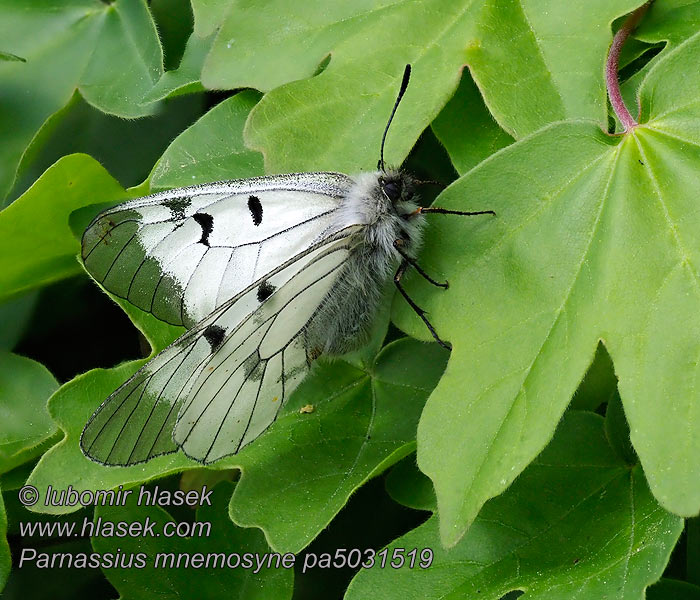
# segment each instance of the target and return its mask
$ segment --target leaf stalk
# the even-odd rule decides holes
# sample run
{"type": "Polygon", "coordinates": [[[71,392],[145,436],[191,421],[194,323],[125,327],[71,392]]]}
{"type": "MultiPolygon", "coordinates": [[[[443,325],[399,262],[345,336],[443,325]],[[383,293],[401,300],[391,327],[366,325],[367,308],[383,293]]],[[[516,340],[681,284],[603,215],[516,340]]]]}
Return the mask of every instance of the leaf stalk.
{"type": "Polygon", "coordinates": [[[626,133],[638,125],[637,121],[628,110],[622,98],[618,76],[619,59],[621,50],[628,37],[637,26],[653,1],[649,0],[646,3],[631,13],[614,36],[608,55],[606,63],[606,85],[611,104],[626,133]]]}

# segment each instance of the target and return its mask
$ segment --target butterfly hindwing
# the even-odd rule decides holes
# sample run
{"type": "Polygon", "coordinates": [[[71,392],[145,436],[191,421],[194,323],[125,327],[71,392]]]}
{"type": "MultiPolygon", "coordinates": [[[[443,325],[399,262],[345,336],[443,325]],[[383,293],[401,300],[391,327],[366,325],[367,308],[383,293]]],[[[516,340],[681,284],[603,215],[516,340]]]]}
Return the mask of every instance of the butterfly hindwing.
{"type": "Polygon", "coordinates": [[[347,176],[335,173],[302,173],[231,181],[177,189],[134,200],[103,212],[87,228],[82,241],[82,257],[87,270],[108,290],[168,323],[190,327],[281,263],[319,241],[337,221],[333,215],[353,182],[347,176]]]}
{"type": "MultiPolygon", "coordinates": [[[[189,456],[208,462],[236,452],[261,434],[275,418],[280,407],[306,371],[309,361],[302,331],[333,286],[348,254],[347,243],[327,248],[301,269],[283,286],[273,293],[261,308],[247,318],[226,338],[205,369],[201,370],[179,415],[173,439],[189,456]]],[[[228,315],[224,312],[216,322],[227,330],[228,315]]],[[[274,276],[269,280],[274,285],[274,276]]]]}
{"type": "Polygon", "coordinates": [[[294,257],[220,307],[155,357],[107,399],[85,427],[81,440],[83,451],[94,460],[109,465],[130,465],[182,448],[189,457],[207,463],[236,452],[263,432],[276,419],[281,406],[309,368],[309,358],[303,335],[304,328],[332,287],[347,258],[356,228],[349,228],[294,257]]]}

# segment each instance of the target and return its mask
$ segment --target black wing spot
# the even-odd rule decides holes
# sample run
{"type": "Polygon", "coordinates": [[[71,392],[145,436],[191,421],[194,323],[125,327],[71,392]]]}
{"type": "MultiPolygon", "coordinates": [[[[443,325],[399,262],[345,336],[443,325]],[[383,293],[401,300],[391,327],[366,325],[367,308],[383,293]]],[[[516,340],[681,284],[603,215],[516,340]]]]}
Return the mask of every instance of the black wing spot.
{"type": "Polygon", "coordinates": [[[263,302],[273,294],[276,288],[275,286],[271,284],[265,279],[258,287],[257,292],[257,298],[259,302],[263,302]]]}
{"type": "Polygon", "coordinates": [[[204,337],[210,345],[212,352],[217,350],[222,344],[226,334],[226,330],[222,327],[217,325],[209,325],[204,331],[203,335],[204,337]]]}
{"type": "Polygon", "coordinates": [[[199,224],[202,229],[202,235],[199,242],[209,247],[209,237],[213,229],[213,217],[206,213],[195,213],[192,218],[199,224]]]}
{"type": "Polygon", "coordinates": [[[178,220],[182,220],[186,218],[185,210],[189,208],[191,204],[191,197],[179,197],[175,198],[169,198],[162,203],[171,211],[172,218],[178,220]]]}
{"type": "Polygon", "coordinates": [[[250,195],[248,201],[248,206],[255,226],[259,226],[262,222],[263,210],[261,202],[259,198],[253,195],[250,195]]]}

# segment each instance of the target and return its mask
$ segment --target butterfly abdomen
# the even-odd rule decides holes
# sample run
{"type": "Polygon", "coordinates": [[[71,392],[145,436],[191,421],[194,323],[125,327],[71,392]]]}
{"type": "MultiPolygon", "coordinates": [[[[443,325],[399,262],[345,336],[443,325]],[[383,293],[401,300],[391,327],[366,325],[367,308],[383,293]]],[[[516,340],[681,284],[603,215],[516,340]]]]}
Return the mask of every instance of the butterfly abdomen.
{"type": "Polygon", "coordinates": [[[361,347],[366,341],[380,302],[382,290],[387,279],[385,272],[369,269],[368,254],[359,248],[348,260],[333,286],[329,291],[306,328],[304,338],[307,351],[327,355],[341,355],[361,347]]]}

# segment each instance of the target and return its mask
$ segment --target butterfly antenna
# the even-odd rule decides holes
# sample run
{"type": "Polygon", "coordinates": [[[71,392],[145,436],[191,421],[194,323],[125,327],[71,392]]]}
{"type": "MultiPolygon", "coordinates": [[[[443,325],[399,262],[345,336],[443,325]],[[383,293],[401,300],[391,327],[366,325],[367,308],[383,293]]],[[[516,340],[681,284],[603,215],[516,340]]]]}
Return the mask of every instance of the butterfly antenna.
{"type": "Polygon", "coordinates": [[[397,98],[394,105],[389,119],[384,131],[382,138],[380,152],[380,158],[377,166],[381,171],[385,171],[384,150],[385,143],[388,131],[400,102],[407,88],[409,82],[411,71],[411,65],[407,64],[405,68],[401,85],[397,98]]]}

